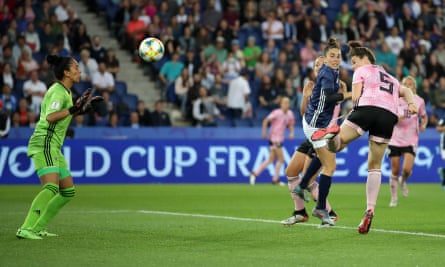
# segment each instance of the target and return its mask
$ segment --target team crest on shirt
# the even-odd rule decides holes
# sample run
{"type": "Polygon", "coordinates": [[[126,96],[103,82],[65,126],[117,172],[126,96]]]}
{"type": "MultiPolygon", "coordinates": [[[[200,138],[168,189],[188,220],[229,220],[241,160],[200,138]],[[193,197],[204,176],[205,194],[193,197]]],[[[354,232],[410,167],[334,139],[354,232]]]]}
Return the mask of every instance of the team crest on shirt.
{"type": "Polygon", "coordinates": [[[52,102],[51,104],[51,108],[54,109],[59,109],[60,105],[60,103],[58,102],[52,102]]]}

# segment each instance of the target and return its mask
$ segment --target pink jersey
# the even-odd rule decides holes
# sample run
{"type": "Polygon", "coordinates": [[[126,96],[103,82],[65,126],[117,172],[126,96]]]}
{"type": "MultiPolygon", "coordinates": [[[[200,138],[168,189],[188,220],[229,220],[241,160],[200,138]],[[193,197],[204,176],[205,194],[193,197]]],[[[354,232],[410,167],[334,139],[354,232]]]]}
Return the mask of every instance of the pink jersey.
{"type": "Polygon", "coordinates": [[[282,143],[284,140],[285,131],[288,126],[293,125],[294,125],[295,121],[294,114],[291,110],[288,110],[285,114],[282,109],[275,109],[269,114],[267,118],[269,119],[270,123],[270,125],[269,140],[273,142],[278,142],[282,143]]]}
{"type": "Polygon", "coordinates": [[[400,98],[398,110],[399,122],[395,125],[391,139],[389,145],[400,147],[412,146],[416,148],[418,144],[419,130],[419,117],[426,115],[425,104],[424,99],[417,95],[414,95],[414,103],[418,108],[418,114],[408,114],[408,103],[402,98],[400,98]]]}
{"type": "Polygon", "coordinates": [[[358,101],[358,106],[371,106],[383,108],[397,115],[397,110],[398,108],[400,84],[398,80],[386,72],[382,67],[375,65],[366,65],[358,68],[354,71],[352,84],[360,83],[363,84],[362,93],[358,101]]]}

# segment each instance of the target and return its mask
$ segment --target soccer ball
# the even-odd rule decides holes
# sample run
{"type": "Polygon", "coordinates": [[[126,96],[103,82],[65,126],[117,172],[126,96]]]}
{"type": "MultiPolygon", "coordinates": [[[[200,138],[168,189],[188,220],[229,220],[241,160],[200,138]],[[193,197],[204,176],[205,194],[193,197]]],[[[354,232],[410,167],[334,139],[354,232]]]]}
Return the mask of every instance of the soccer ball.
{"type": "Polygon", "coordinates": [[[139,55],[144,61],[148,62],[152,62],[160,60],[163,56],[165,51],[163,43],[158,39],[153,37],[149,37],[140,42],[139,49],[138,48],[139,55]]]}

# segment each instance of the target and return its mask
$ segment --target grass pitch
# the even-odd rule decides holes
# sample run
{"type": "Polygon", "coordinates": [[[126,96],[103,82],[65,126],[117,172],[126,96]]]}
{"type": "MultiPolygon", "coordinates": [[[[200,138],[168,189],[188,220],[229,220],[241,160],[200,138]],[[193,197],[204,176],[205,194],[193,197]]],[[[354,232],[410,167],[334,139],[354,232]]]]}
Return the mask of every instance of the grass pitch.
{"type": "MultiPolygon", "coordinates": [[[[365,210],[365,184],[333,184],[329,199],[340,217],[335,228],[318,228],[319,219],[311,217],[308,222],[284,228],[279,221],[288,217],[293,209],[287,187],[264,185],[251,186],[243,184],[224,185],[220,184],[203,185],[77,185],[77,195],[50,224],[48,230],[60,236],[41,240],[17,240],[14,233],[22,222],[33,198],[39,190],[39,186],[0,186],[0,266],[232,266],[442,266],[445,261],[445,219],[443,205],[445,194],[437,184],[410,184],[410,196],[406,198],[400,197],[398,208],[389,208],[389,190],[386,184],[382,186],[371,231],[368,235],[359,235],[356,230],[365,210]]],[[[314,203],[308,203],[307,208],[309,213],[313,207],[314,203]]]]}

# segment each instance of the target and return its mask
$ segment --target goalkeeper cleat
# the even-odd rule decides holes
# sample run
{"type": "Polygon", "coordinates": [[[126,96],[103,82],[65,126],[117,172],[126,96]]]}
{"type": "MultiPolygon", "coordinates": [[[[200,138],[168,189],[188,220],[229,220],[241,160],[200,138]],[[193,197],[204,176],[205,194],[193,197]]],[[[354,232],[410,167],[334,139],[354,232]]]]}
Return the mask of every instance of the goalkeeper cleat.
{"type": "Polygon", "coordinates": [[[255,185],[256,180],[256,176],[252,171],[249,176],[249,179],[250,185],[255,185]]]}
{"type": "Polygon", "coordinates": [[[43,238],[42,237],[38,235],[34,232],[32,230],[26,229],[18,229],[17,234],[16,232],[16,237],[20,239],[22,239],[39,240],[43,238]]]}
{"type": "Polygon", "coordinates": [[[327,210],[326,209],[322,209],[324,210],[314,208],[312,211],[312,215],[317,218],[321,219],[321,226],[334,226],[335,224],[334,220],[331,219],[327,210]]]}
{"type": "Polygon", "coordinates": [[[293,215],[287,219],[281,221],[282,224],[286,226],[295,225],[293,224],[305,222],[309,219],[307,215],[299,214],[295,214],[293,215]]]}
{"type": "Polygon", "coordinates": [[[327,128],[322,128],[318,130],[317,130],[312,134],[311,139],[313,141],[318,141],[324,139],[331,139],[337,135],[340,131],[340,127],[337,125],[332,126],[327,128]]]}
{"type": "Polygon", "coordinates": [[[366,234],[369,232],[369,228],[370,229],[374,214],[372,210],[367,210],[365,213],[364,217],[358,227],[358,232],[361,234],[366,234]]]}
{"type": "Polygon", "coordinates": [[[309,197],[306,191],[303,189],[298,185],[296,185],[292,191],[292,193],[296,194],[298,196],[306,202],[309,202],[309,197]]]}
{"type": "Polygon", "coordinates": [[[42,231],[36,233],[38,236],[43,237],[57,237],[58,235],[54,233],[47,232],[45,228],[44,230],[40,230],[42,231]]]}

